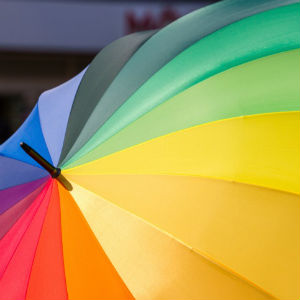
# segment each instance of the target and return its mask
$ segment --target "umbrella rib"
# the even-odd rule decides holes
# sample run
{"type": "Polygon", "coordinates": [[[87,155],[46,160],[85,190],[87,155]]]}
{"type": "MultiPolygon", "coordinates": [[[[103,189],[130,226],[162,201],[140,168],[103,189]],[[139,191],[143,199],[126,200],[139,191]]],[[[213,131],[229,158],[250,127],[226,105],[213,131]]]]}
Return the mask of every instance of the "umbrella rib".
{"type": "MultiPolygon", "coordinates": [[[[254,188],[265,189],[272,191],[284,193],[292,195],[296,195],[299,196],[299,193],[285,190],[281,189],[276,189],[268,186],[251,183],[236,180],[223,178],[221,177],[214,176],[210,176],[194,174],[178,173],[174,174],[170,173],[163,173],[159,174],[117,174],[117,175],[151,175],[155,176],[159,175],[164,176],[176,176],[195,177],[214,180],[228,182],[230,183],[244,185],[249,186],[254,188]]],[[[115,173],[111,175],[116,175],[115,173]]],[[[104,174],[102,175],[106,175],[108,174],[104,174]]]]}
{"type": "MultiPolygon", "coordinates": [[[[117,207],[127,213],[134,217],[163,234],[167,236],[174,241],[178,243],[189,250],[200,256],[211,263],[215,265],[219,268],[245,282],[256,289],[272,298],[273,299],[279,299],[272,294],[250,280],[226,266],[217,260],[200,250],[191,246],[164,230],[160,229],[160,228],[144,219],[130,211],[127,210],[96,193],[87,189],[79,183],[76,182],[76,185],[78,185],[82,188],[91,193],[104,200],[110,204],[117,207]]],[[[75,197],[74,200],[76,202],[75,197]]]]}
{"type": "Polygon", "coordinates": [[[98,175],[101,176],[113,176],[117,175],[117,176],[121,175],[132,176],[130,175],[136,176],[140,175],[153,176],[176,176],[193,177],[207,179],[226,182],[243,185],[249,186],[254,188],[265,189],[272,191],[279,192],[292,195],[296,195],[299,196],[299,193],[285,190],[281,189],[276,189],[268,186],[260,185],[252,183],[244,182],[236,180],[223,178],[222,177],[212,176],[203,175],[199,174],[177,173],[101,173],[97,174],[89,173],[77,174],[72,172],[68,170],[66,170],[65,174],[68,178],[68,175],[75,176],[83,176],[81,175],[90,176],[98,175]]]}
{"type": "MultiPolygon", "coordinates": [[[[8,268],[11,261],[20,244],[30,225],[29,223],[25,230],[12,253],[12,254],[8,261],[3,273],[0,277],[0,281],[8,268]]],[[[46,194],[50,187],[50,185],[46,186],[45,186],[41,192],[42,198],[42,200],[44,199],[46,194]]],[[[38,206],[35,211],[31,218],[31,221],[34,218],[38,211],[42,203],[42,201],[38,204],[38,206]]]]}

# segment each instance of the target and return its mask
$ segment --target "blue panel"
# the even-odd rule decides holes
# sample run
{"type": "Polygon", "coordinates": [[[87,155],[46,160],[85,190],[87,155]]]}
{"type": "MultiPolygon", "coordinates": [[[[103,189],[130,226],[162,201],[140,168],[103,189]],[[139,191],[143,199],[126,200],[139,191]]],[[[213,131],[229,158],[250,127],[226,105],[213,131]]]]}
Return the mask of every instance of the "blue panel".
{"type": "Polygon", "coordinates": [[[43,157],[52,164],[52,161],[47,148],[45,142],[41,128],[40,124],[39,113],[37,105],[36,105],[31,113],[21,127],[17,130],[15,134],[10,137],[5,143],[0,146],[0,153],[4,156],[13,158],[39,167],[41,166],[36,162],[27,154],[24,151],[20,146],[20,142],[25,142],[39,153],[43,157]]]}
{"type": "Polygon", "coordinates": [[[17,160],[8,157],[0,156],[0,190],[1,190],[32,181],[48,176],[50,176],[47,171],[17,160]]]}

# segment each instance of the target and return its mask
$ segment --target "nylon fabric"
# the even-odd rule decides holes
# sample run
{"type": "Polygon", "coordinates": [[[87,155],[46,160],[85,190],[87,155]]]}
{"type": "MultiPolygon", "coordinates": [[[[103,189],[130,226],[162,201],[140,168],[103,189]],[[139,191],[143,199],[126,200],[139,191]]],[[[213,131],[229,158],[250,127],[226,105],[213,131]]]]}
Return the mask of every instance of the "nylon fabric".
{"type": "Polygon", "coordinates": [[[268,294],[232,273],[225,267],[218,265],[166,234],[158,228],[123,210],[72,182],[74,188],[71,192],[98,239],[101,243],[127,285],[137,299],[226,299],[230,300],[251,299],[273,299],[268,294]]]}
{"type": "Polygon", "coordinates": [[[0,293],[2,298],[8,300],[21,300],[25,299],[26,292],[31,270],[32,265],[42,226],[46,213],[50,197],[51,189],[52,187],[50,183],[50,186],[46,193],[44,198],[36,214],[29,225],[6,268],[5,272],[2,276],[0,283],[0,293]],[[14,279],[18,278],[18,280],[14,279]]]}
{"type": "Polygon", "coordinates": [[[91,230],[88,224],[70,194],[66,189],[59,184],[59,190],[61,213],[62,235],[62,239],[64,262],[67,288],[69,299],[88,299],[92,300],[109,299],[133,299],[133,297],[121,279],[101,247],[91,230]],[[84,259],[82,256],[84,253],[84,259]]]}
{"type": "MultiPolygon", "coordinates": [[[[216,74],[224,71],[230,68],[255,59],[280,52],[289,50],[300,47],[300,4],[293,4],[263,12],[247,18],[227,26],[202,39],[181,53],[156,73],[127,100],[97,132],[93,136],[80,151],[90,150],[90,144],[94,147],[99,145],[138,118],[160,104],[193,85],[216,74]],[[247,39],[244,38],[246,33],[247,39]]],[[[95,109],[86,125],[94,119],[98,119],[99,113],[95,109]]]]}
{"type": "Polygon", "coordinates": [[[26,196],[14,205],[12,206],[2,214],[0,216],[0,241],[2,238],[10,229],[20,217],[24,214],[27,209],[40,193],[45,185],[45,182],[32,192],[26,196]]]}
{"type": "Polygon", "coordinates": [[[15,205],[25,197],[29,194],[31,193],[39,187],[44,185],[48,178],[44,178],[29,182],[24,184],[16,185],[7,189],[1,190],[0,191],[0,214],[2,214],[10,208],[15,205]]]}
{"type": "Polygon", "coordinates": [[[300,123],[300,4],[299,0],[224,0],[186,16],[160,30],[135,33],[115,41],[103,49],[86,69],[69,81],[42,94],[24,123],[0,148],[0,300],[82,300],[150,299],[157,300],[207,299],[244,300],[300,299],[300,141],[299,137],[300,123]],[[20,142],[27,143],[51,164],[62,168],[62,174],[55,179],[20,147],[20,142]]]}
{"type": "Polygon", "coordinates": [[[66,131],[67,124],[74,99],[78,86],[84,76],[86,69],[85,69],[73,78],[57,87],[56,87],[41,94],[38,101],[38,107],[40,118],[41,127],[45,140],[48,149],[54,166],[58,164],[59,157],[61,153],[66,131]]]}
{"type": "MultiPolygon", "coordinates": [[[[60,162],[63,160],[78,137],[90,115],[111,83],[119,72],[134,53],[155,31],[149,31],[145,32],[139,32],[128,35],[117,40],[105,47],[94,59],[87,70],[81,81],[73,103],[68,123],[62,150],[60,157],[60,162]],[[122,54],[120,56],[120,50],[122,50],[122,54]]],[[[97,119],[99,123],[103,123],[114,111],[120,104],[120,99],[114,98],[107,103],[101,101],[101,113],[99,113],[97,119]]]]}
{"type": "Polygon", "coordinates": [[[42,169],[20,161],[7,157],[0,155],[0,166],[1,164],[0,173],[0,193],[7,188],[11,188],[17,185],[28,183],[30,184],[31,181],[35,181],[39,179],[44,178],[43,180],[47,180],[48,172],[42,169]]]}
{"type": "Polygon", "coordinates": [[[31,222],[36,213],[36,212],[40,205],[49,187],[49,182],[44,188],[41,193],[26,211],[22,216],[14,225],[10,230],[0,241],[0,254],[1,252],[0,261],[0,279],[1,279],[5,271],[8,264],[23,236],[31,222]]]}
{"type": "Polygon", "coordinates": [[[189,175],[201,176],[251,184],[299,194],[300,173],[299,166],[300,162],[299,127],[299,112],[283,112],[234,118],[192,127],[151,140],[97,160],[64,171],[65,175],[130,174],[150,174],[189,175]]]}
{"type": "Polygon", "coordinates": [[[300,92],[299,88],[300,68],[300,51],[297,49],[261,58],[230,69],[195,85],[176,96],[158,106],[120,131],[102,144],[89,152],[90,148],[85,149],[72,157],[69,164],[65,167],[69,168],[83,164],[129,147],[172,132],[205,123],[239,116],[275,112],[299,110],[299,105],[300,92]]]}
{"type": "MultiPolygon", "coordinates": [[[[103,114],[107,115],[105,107],[117,102],[117,106],[114,105],[114,111],[131,96],[150,78],[165,65],[184,50],[210,34],[225,26],[247,17],[273,8],[291,3],[295,3],[297,1],[263,1],[259,0],[245,1],[227,0],[206,7],[189,14],[170,24],[156,33],[138,49],[115,78],[102,97],[98,99],[99,103],[78,137],[76,135],[76,141],[65,158],[65,151],[60,159],[60,165],[62,165],[74,155],[91,137],[103,123],[103,114]]],[[[106,120],[109,115],[104,119],[106,120]]]]}
{"type": "Polygon", "coordinates": [[[53,188],[51,193],[51,197],[49,205],[39,240],[32,267],[27,291],[26,296],[26,300],[34,300],[39,299],[48,300],[67,300],[68,298],[65,278],[62,245],[61,233],[60,210],[58,189],[56,181],[53,181],[53,188]]]}
{"type": "MultiPolygon", "coordinates": [[[[68,179],[72,181],[74,198],[86,217],[92,228],[98,232],[97,236],[105,248],[104,235],[109,238],[108,230],[113,222],[118,223],[118,219],[110,210],[111,204],[97,204],[102,202],[101,197],[114,204],[126,211],[151,224],[157,229],[184,243],[189,249],[193,249],[218,262],[274,295],[279,299],[297,299],[300,294],[299,288],[300,274],[300,218],[299,213],[300,207],[299,196],[292,194],[231,182],[187,176],[137,175],[98,175],[83,176],[69,175],[68,179]],[[109,225],[103,224],[102,217],[107,222],[111,219],[109,225]],[[80,189],[76,184],[83,187],[82,192],[76,192],[80,189]]],[[[122,258],[114,257],[119,263],[122,258]]],[[[157,275],[159,281],[161,276],[157,275]]]]}
{"type": "MultiPolygon", "coordinates": [[[[18,130],[4,143],[0,147],[0,155],[12,158],[30,164],[39,168],[43,168],[39,164],[28,155],[20,146],[20,142],[25,142],[33,148],[43,157],[52,164],[52,161],[46,144],[44,138],[40,123],[40,119],[39,115],[38,106],[36,105],[26,120],[18,130]]],[[[17,174],[17,172],[14,173],[17,174]]]]}

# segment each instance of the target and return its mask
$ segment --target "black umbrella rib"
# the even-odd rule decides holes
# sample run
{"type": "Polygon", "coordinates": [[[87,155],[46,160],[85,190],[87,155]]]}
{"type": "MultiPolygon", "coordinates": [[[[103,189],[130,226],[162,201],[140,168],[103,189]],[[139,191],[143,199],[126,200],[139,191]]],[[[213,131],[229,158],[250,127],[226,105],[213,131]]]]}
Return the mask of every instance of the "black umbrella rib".
{"type": "Polygon", "coordinates": [[[61,172],[60,168],[56,168],[45,159],[37,152],[27,144],[25,142],[21,142],[20,145],[25,152],[31,157],[46,170],[47,170],[52,177],[55,178],[59,176],[61,172]]]}

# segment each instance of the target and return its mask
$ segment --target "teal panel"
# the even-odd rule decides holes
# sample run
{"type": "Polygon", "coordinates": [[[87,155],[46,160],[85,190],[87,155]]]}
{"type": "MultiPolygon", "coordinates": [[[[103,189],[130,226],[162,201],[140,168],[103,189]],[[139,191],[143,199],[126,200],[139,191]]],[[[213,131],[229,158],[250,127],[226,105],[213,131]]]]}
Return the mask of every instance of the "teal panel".
{"type": "MultiPolygon", "coordinates": [[[[108,87],[112,82],[124,65],[133,54],[155,31],[149,31],[147,32],[143,32],[135,33],[119,39],[110,44],[101,51],[90,64],[80,83],[73,102],[68,122],[63,145],[60,155],[60,162],[64,158],[71,148],[86,122],[108,87]]],[[[115,107],[119,107],[119,99],[115,98],[108,103],[104,103],[102,111],[98,116],[98,121],[105,120],[114,113],[115,107]]]]}

